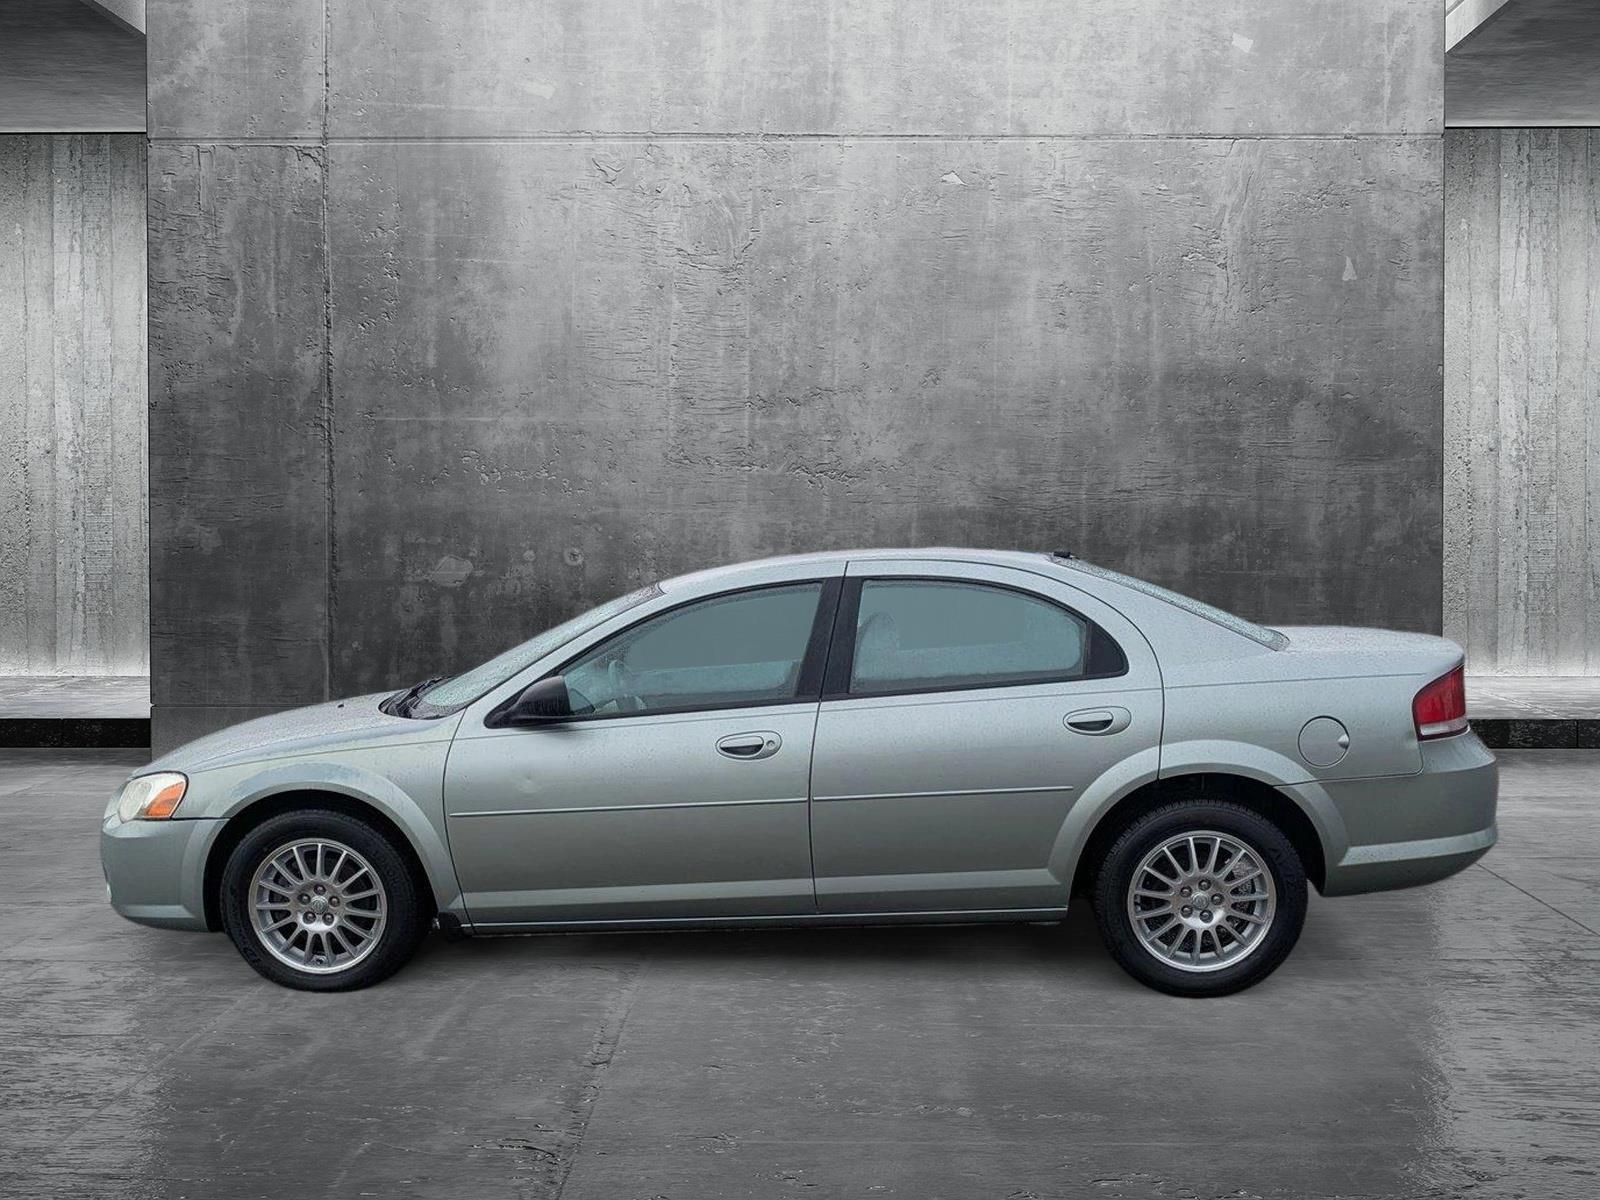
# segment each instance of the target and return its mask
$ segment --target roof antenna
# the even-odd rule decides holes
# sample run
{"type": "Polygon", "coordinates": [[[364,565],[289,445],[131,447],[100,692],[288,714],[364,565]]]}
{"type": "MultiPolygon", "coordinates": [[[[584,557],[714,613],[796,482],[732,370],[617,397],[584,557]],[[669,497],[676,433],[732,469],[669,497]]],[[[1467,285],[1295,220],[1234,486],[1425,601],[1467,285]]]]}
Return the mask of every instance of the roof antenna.
{"type": "Polygon", "coordinates": [[[1053,556],[1059,559],[1068,560],[1072,560],[1078,557],[1069,550],[1059,549],[1053,552],[1053,556]]]}

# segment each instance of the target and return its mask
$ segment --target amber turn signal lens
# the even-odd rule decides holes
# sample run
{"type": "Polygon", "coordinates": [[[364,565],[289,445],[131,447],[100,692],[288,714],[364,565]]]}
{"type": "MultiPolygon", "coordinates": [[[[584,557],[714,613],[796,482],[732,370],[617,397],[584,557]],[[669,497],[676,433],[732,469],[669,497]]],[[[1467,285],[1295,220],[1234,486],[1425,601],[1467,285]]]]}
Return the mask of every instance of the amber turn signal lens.
{"type": "Polygon", "coordinates": [[[143,815],[147,819],[166,819],[171,817],[185,794],[185,783],[180,781],[168,784],[155,794],[146,804],[143,815]]]}

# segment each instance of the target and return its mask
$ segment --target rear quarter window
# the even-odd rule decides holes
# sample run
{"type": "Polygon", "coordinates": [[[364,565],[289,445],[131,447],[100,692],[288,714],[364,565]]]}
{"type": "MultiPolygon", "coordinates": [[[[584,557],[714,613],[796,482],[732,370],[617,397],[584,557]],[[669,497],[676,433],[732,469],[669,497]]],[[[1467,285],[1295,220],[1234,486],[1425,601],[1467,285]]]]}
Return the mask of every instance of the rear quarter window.
{"type": "Polygon", "coordinates": [[[1193,615],[1248,638],[1269,649],[1280,650],[1290,644],[1287,636],[1276,630],[1253,623],[1213,606],[1155,584],[1074,558],[1065,558],[1060,555],[1049,555],[1052,562],[1095,577],[1108,580],[1165,602],[1193,615]]]}

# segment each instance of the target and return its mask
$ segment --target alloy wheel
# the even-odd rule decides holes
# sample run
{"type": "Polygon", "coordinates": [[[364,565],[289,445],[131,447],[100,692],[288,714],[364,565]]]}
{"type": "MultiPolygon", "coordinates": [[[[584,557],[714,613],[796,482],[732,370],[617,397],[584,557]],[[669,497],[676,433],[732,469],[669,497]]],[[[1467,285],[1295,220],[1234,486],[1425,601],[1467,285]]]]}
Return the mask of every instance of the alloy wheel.
{"type": "Polygon", "coordinates": [[[364,960],[378,945],[387,923],[388,905],[383,883],[367,859],[347,845],[332,839],[318,838],[287,842],[265,857],[251,879],[248,894],[252,928],[258,941],[274,958],[298,971],[327,975],[345,971],[364,960]]]}
{"type": "Polygon", "coordinates": [[[1277,895],[1273,876],[1260,852],[1236,836],[1208,830],[1181,834],[1166,839],[1147,854],[1132,875],[1126,898],[1127,916],[1142,947],[1156,959],[1181,971],[1200,973],[1221,970],[1242,961],[1262,945],[1277,913],[1277,895]]]}

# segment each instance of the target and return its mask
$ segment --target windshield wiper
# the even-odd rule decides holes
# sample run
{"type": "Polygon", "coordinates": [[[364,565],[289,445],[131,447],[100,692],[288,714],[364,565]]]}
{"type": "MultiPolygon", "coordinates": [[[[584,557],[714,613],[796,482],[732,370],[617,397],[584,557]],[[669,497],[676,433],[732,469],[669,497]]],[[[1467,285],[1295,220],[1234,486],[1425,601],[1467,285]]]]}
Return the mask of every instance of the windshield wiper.
{"type": "Polygon", "coordinates": [[[445,679],[445,675],[437,675],[418,682],[404,691],[386,701],[384,706],[391,715],[406,717],[410,716],[413,707],[421,692],[445,679]]]}

